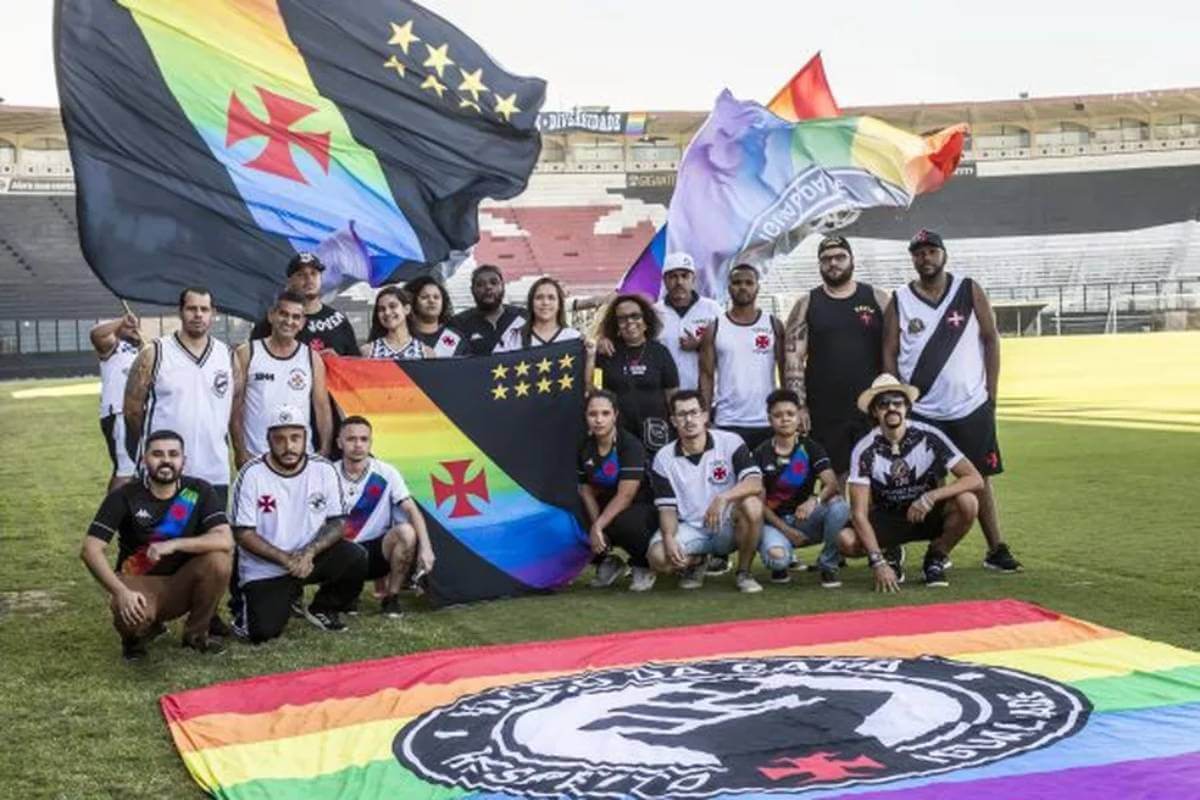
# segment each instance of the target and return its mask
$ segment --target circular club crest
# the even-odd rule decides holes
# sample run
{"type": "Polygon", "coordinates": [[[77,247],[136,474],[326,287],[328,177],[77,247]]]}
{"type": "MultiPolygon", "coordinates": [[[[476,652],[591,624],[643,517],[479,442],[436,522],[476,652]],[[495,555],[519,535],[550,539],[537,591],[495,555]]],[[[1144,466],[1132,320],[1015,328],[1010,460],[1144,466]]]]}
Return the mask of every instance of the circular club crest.
{"type": "Polygon", "coordinates": [[[302,391],[308,388],[307,373],[302,369],[298,368],[294,368],[289,372],[288,383],[289,388],[295,391],[302,391]]]}
{"type": "Polygon", "coordinates": [[[225,370],[219,370],[213,375],[212,390],[216,397],[223,398],[227,392],[229,387],[229,373],[225,370]]]}
{"type": "Polygon", "coordinates": [[[1069,687],[1017,671],[925,657],[915,659],[790,657],[721,660],[675,665],[651,665],[580,674],[487,690],[420,716],[396,734],[392,750],[399,761],[423,779],[446,786],[529,797],[578,798],[709,798],[725,794],[768,793],[790,794],[936,774],[994,761],[1050,744],[1083,728],[1091,708],[1085,697],[1069,687]]]}

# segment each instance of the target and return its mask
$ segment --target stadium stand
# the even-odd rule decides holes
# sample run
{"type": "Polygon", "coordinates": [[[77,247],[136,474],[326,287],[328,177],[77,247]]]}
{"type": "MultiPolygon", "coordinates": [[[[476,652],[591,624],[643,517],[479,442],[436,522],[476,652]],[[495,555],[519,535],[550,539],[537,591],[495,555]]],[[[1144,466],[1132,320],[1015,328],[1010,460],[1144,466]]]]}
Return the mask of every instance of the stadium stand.
{"type": "MultiPolygon", "coordinates": [[[[1072,332],[1200,323],[1200,88],[1126,94],[844,109],[846,114],[869,114],[918,133],[966,120],[973,127],[958,174],[941,192],[920,197],[910,210],[876,209],[863,213],[844,230],[854,243],[861,277],[886,288],[907,280],[911,271],[903,243],[918,226],[940,229],[949,241],[952,269],[976,278],[997,297],[1032,308],[1015,330],[1072,332]]],[[[470,301],[466,278],[474,263],[499,263],[510,279],[509,301],[520,301],[534,276],[553,273],[576,295],[609,291],[665,219],[680,156],[706,115],[702,112],[611,112],[606,109],[578,109],[544,130],[542,155],[525,193],[509,201],[484,203],[480,217],[481,239],[449,287],[458,308],[470,301]],[[603,126],[588,130],[588,119],[602,120],[603,126]]],[[[57,110],[0,106],[0,361],[22,353],[86,350],[86,329],[95,319],[116,313],[119,303],[88,270],[78,247],[71,167],[57,110]]],[[[814,283],[814,239],[774,263],[765,286],[777,311],[814,283]]],[[[370,291],[355,286],[334,301],[364,327],[370,291]]],[[[170,310],[137,306],[160,329],[169,324],[170,310]]],[[[237,320],[220,323],[235,337],[244,329],[237,320]]]]}

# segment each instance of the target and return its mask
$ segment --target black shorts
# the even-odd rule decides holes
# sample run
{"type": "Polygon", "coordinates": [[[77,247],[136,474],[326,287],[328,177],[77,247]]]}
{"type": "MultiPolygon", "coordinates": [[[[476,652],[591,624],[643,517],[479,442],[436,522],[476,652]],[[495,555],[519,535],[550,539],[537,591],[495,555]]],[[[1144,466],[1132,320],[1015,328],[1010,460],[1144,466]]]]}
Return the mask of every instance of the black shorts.
{"type": "Polygon", "coordinates": [[[983,476],[999,475],[1003,472],[1003,463],[997,438],[994,404],[990,400],[965,417],[953,420],[939,420],[926,418],[916,413],[911,414],[913,418],[933,426],[946,435],[983,476]]]}
{"type": "Polygon", "coordinates": [[[810,437],[826,449],[834,472],[839,475],[849,472],[851,454],[856,443],[871,430],[872,426],[864,415],[841,419],[812,417],[810,437]]]}
{"type": "Polygon", "coordinates": [[[931,541],[941,536],[944,528],[945,501],[939,501],[920,523],[910,523],[903,512],[885,511],[874,508],[870,510],[869,519],[880,548],[885,549],[913,541],[931,541]]]}
{"type": "Polygon", "coordinates": [[[773,435],[773,431],[769,426],[763,427],[743,427],[722,425],[718,425],[717,428],[724,431],[734,433],[740,436],[746,444],[749,450],[753,452],[761,443],[765,441],[773,435]]]}
{"type": "Polygon", "coordinates": [[[136,465],[133,459],[129,457],[126,439],[124,421],[121,414],[111,414],[100,418],[100,426],[112,467],[112,475],[120,477],[132,477],[136,471],[136,465]]]}
{"type": "Polygon", "coordinates": [[[367,551],[368,562],[366,580],[372,580],[384,577],[390,572],[390,563],[383,552],[383,535],[364,542],[356,542],[367,551]]]}

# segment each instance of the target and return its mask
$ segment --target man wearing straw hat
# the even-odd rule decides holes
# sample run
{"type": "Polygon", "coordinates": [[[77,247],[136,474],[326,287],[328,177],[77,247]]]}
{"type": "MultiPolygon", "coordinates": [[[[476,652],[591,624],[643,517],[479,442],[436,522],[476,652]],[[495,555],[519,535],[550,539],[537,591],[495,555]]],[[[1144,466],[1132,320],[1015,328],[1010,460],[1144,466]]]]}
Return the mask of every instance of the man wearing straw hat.
{"type": "Polygon", "coordinates": [[[946,570],[948,555],[974,523],[979,510],[975,494],[982,486],[982,478],[974,466],[944,434],[930,425],[907,418],[919,395],[919,390],[883,373],[858,398],[858,408],[875,420],[877,426],[857,443],[851,454],[849,485],[852,515],[857,544],[850,548],[854,555],[865,555],[874,574],[876,591],[895,592],[904,579],[903,544],[913,541],[930,541],[923,561],[924,583],[932,587],[947,587],[946,570]],[[948,472],[957,478],[953,483],[943,484],[948,472]]]}

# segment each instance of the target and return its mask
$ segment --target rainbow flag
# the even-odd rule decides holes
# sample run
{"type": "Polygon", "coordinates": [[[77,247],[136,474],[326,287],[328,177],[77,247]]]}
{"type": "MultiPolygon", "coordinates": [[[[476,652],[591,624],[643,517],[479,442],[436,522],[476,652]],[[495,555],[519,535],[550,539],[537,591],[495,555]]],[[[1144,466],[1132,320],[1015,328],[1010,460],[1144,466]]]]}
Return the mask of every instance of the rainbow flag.
{"type": "Polygon", "coordinates": [[[1021,602],[1004,600],[879,609],[426,653],[250,679],[166,696],[160,701],[171,735],[190,773],[207,793],[226,800],[297,798],[511,799],[670,798],[858,798],[882,800],[1053,798],[1194,798],[1200,795],[1200,654],[1129,635],[1021,602]]]}
{"type": "Polygon", "coordinates": [[[435,602],[454,603],[556,589],[574,578],[591,559],[586,535],[581,526],[575,467],[575,445],[582,435],[583,349],[579,341],[509,354],[460,360],[403,361],[326,357],[327,386],[341,414],[366,416],[373,428],[373,455],[399,469],[425,518],[437,558],[429,586],[435,602]],[[528,442],[537,441],[537,458],[529,458],[528,442]]]}
{"type": "Polygon", "coordinates": [[[748,262],[765,269],[772,258],[790,251],[811,231],[845,224],[838,219],[848,212],[879,206],[907,207],[916,194],[933,191],[950,178],[961,156],[966,125],[958,125],[928,137],[913,135],[871,117],[837,117],[790,123],[757,103],[737,100],[726,90],[719,96],[713,110],[684,153],[668,215],[667,252],[686,251],[696,262],[698,290],[710,297],[723,296],[728,269],[735,263],[748,262]]]}
{"type": "Polygon", "coordinates": [[[247,317],[257,314],[278,288],[284,267],[294,251],[325,249],[331,276],[382,282],[405,279],[478,240],[477,206],[482,197],[508,198],[522,192],[541,149],[534,119],[544,96],[545,82],[505,72],[478,44],[438,15],[405,0],[367,0],[331,7],[320,0],[104,0],[58,0],[56,51],[62,109],[77,180],[81,241],[86,259],[100,278],[121,297],[171,303],[182,286],[209,285],[219,306],[247,317]]]}

